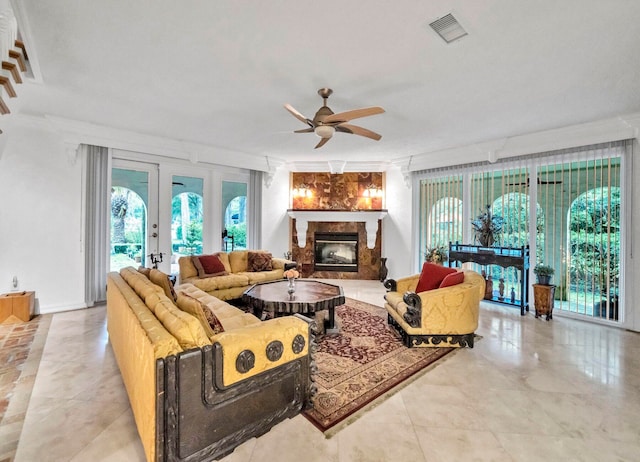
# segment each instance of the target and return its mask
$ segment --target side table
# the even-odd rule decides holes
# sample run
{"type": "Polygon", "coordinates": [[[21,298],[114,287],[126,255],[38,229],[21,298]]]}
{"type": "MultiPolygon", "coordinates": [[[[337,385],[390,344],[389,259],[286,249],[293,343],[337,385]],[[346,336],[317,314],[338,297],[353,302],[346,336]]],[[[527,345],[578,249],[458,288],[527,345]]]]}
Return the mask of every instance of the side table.
{"type": "Polygon", "coordinates": [[[552,314],[554,306],[555,285],[551,285],[533,284],[534,292],[535,316],[537,319],[539,316],[546,315],[546,319],[548,322],[552,318],[552,314]]]}
{"type": "Polygon", "coordinates": [[[35,296],[35,291],[24,291],[22,292],[9,293],[0,295],[0,323],[6,323],[29,322],[34,312],[35,296]]]}

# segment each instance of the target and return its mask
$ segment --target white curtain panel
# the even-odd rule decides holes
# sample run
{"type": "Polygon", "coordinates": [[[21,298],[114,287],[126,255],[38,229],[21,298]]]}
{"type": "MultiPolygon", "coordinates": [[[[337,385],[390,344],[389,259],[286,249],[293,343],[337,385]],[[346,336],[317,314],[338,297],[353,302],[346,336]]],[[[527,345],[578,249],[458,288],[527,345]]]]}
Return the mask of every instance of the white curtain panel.
{"type": "Polygon", "coordinates": [[[88,307],[98,302],[106,301],[106,290],[107,272],[109,268],[110,216],[110,152],[108,148],[81,144],[79,148],[81,157],[85,159],[86,170],[85,213],[85,289],[85,301],[88,307]]]}

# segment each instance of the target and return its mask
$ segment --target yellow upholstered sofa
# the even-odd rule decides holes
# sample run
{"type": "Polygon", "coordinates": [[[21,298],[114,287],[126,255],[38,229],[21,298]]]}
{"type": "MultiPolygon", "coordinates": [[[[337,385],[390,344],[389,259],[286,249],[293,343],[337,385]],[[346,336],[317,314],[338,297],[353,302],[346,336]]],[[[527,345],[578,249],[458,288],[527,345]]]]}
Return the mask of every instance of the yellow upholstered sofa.
{"type": "Polygon", "coordinates": [[[400,333],[406,346],[410,347],[417,346],[431,347],[436,346],[473,347],[474,333],[478,325],[480,299],[484,297],[485,279],[475,271],[464,270],[464,279],[461,284],[415,293],[420,274],[396,280],[389,279],[384,282],[387,291],[385,298],[385,307],[388,312],[389,324],[394,326],[400,333]]]}
{"type": "Polygon", "coordinates": [[[190,283],[221,300],[240,299],[244,291],[256,283],[282,279],[285,270],[296,266],[296,263],[282,258],[271,257],[271,270],[261,271],[251,271],[249,264],[249,256],[250,250],[238,250],[229,252],[219,252],[215,254],[219,257],[225,268],[226,275],[211,277],[199,277],[198,270],[194,264],[192,256],[179,257],[180,283],[190,283]]]}
{"type": "Polygon", "coordinates": [[[279,421],[295,415],[310,403],[312,393],[310,344],[314,341],[310,321],[301,316],[284,317],[261,322],[258,318],[209,295],[189,283],[174,288],[167,284],[167,275],[152,269],[148,277],[133,268],[125,268],[118,272],[109,273],[107,287],[107,316],[109,337],[129,398],[138,430],[148,461],[199,460],[217,459],[232,451],[237,445],[268,430],[279,421]],[[210,321],[212,312],[215,323],[210,321]]]}

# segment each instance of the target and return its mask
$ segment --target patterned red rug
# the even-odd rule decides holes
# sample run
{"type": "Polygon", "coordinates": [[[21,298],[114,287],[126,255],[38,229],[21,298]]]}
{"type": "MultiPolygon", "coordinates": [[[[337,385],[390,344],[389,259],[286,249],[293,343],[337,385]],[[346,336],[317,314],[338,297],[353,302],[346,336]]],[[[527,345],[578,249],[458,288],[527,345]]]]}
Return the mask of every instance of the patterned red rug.
{"type": "Polygon", "coordinates": [[[316,376],[317,393],[314,399],[314,407],[302,413],[323,433],[331,428],[403,382],[407,379],[455,349],[450,347],[436,348],[408,348],[403,345],[399,336],[387,323],[387,311],[383,308],[347,298],[345,304],[336,308],[336,317],[340,330],[339,334],[317,335],[318,349],[316,355],[316,362],[318,369],[316,376]]]}

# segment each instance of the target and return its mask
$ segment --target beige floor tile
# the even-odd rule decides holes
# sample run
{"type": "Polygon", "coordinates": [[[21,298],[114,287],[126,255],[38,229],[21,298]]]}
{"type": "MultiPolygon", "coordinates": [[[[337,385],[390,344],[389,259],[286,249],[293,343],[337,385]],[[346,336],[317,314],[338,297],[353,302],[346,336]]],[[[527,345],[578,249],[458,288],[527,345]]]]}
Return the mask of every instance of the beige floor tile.
{"type": "MultiPolygon", "coordinates": [[[[473,349],[457,350],[410,383],[339,427],[328,439],[302,416],[284,421],[259,438],[250,439],[224,458],[223,462],[302,461],[429,461],[454,460],[535,461],[640,461],[640,334],[556,316],[551,322],[520,315],[517,309],[482,303],[479,333],[482,337],[473,349]]],[[[19,394],[15,397],[16,409],[28,407],[16,456],[16,461],[53,460],[144,461],[144,457],[130,407],[107,336],[104,307],[51,315],[49,335],[33,343],[43,354],[39,363],[25,363],[25,372],[36,375],[30,400],[19,394]]],[[[343,281],[327,281],[341,285],[346,296],[382,306],[384,289],[379,281],[343,281]]],[[[13,437],[18,430],[16,426],[0,427],[0,436],[13,437]]]]}

